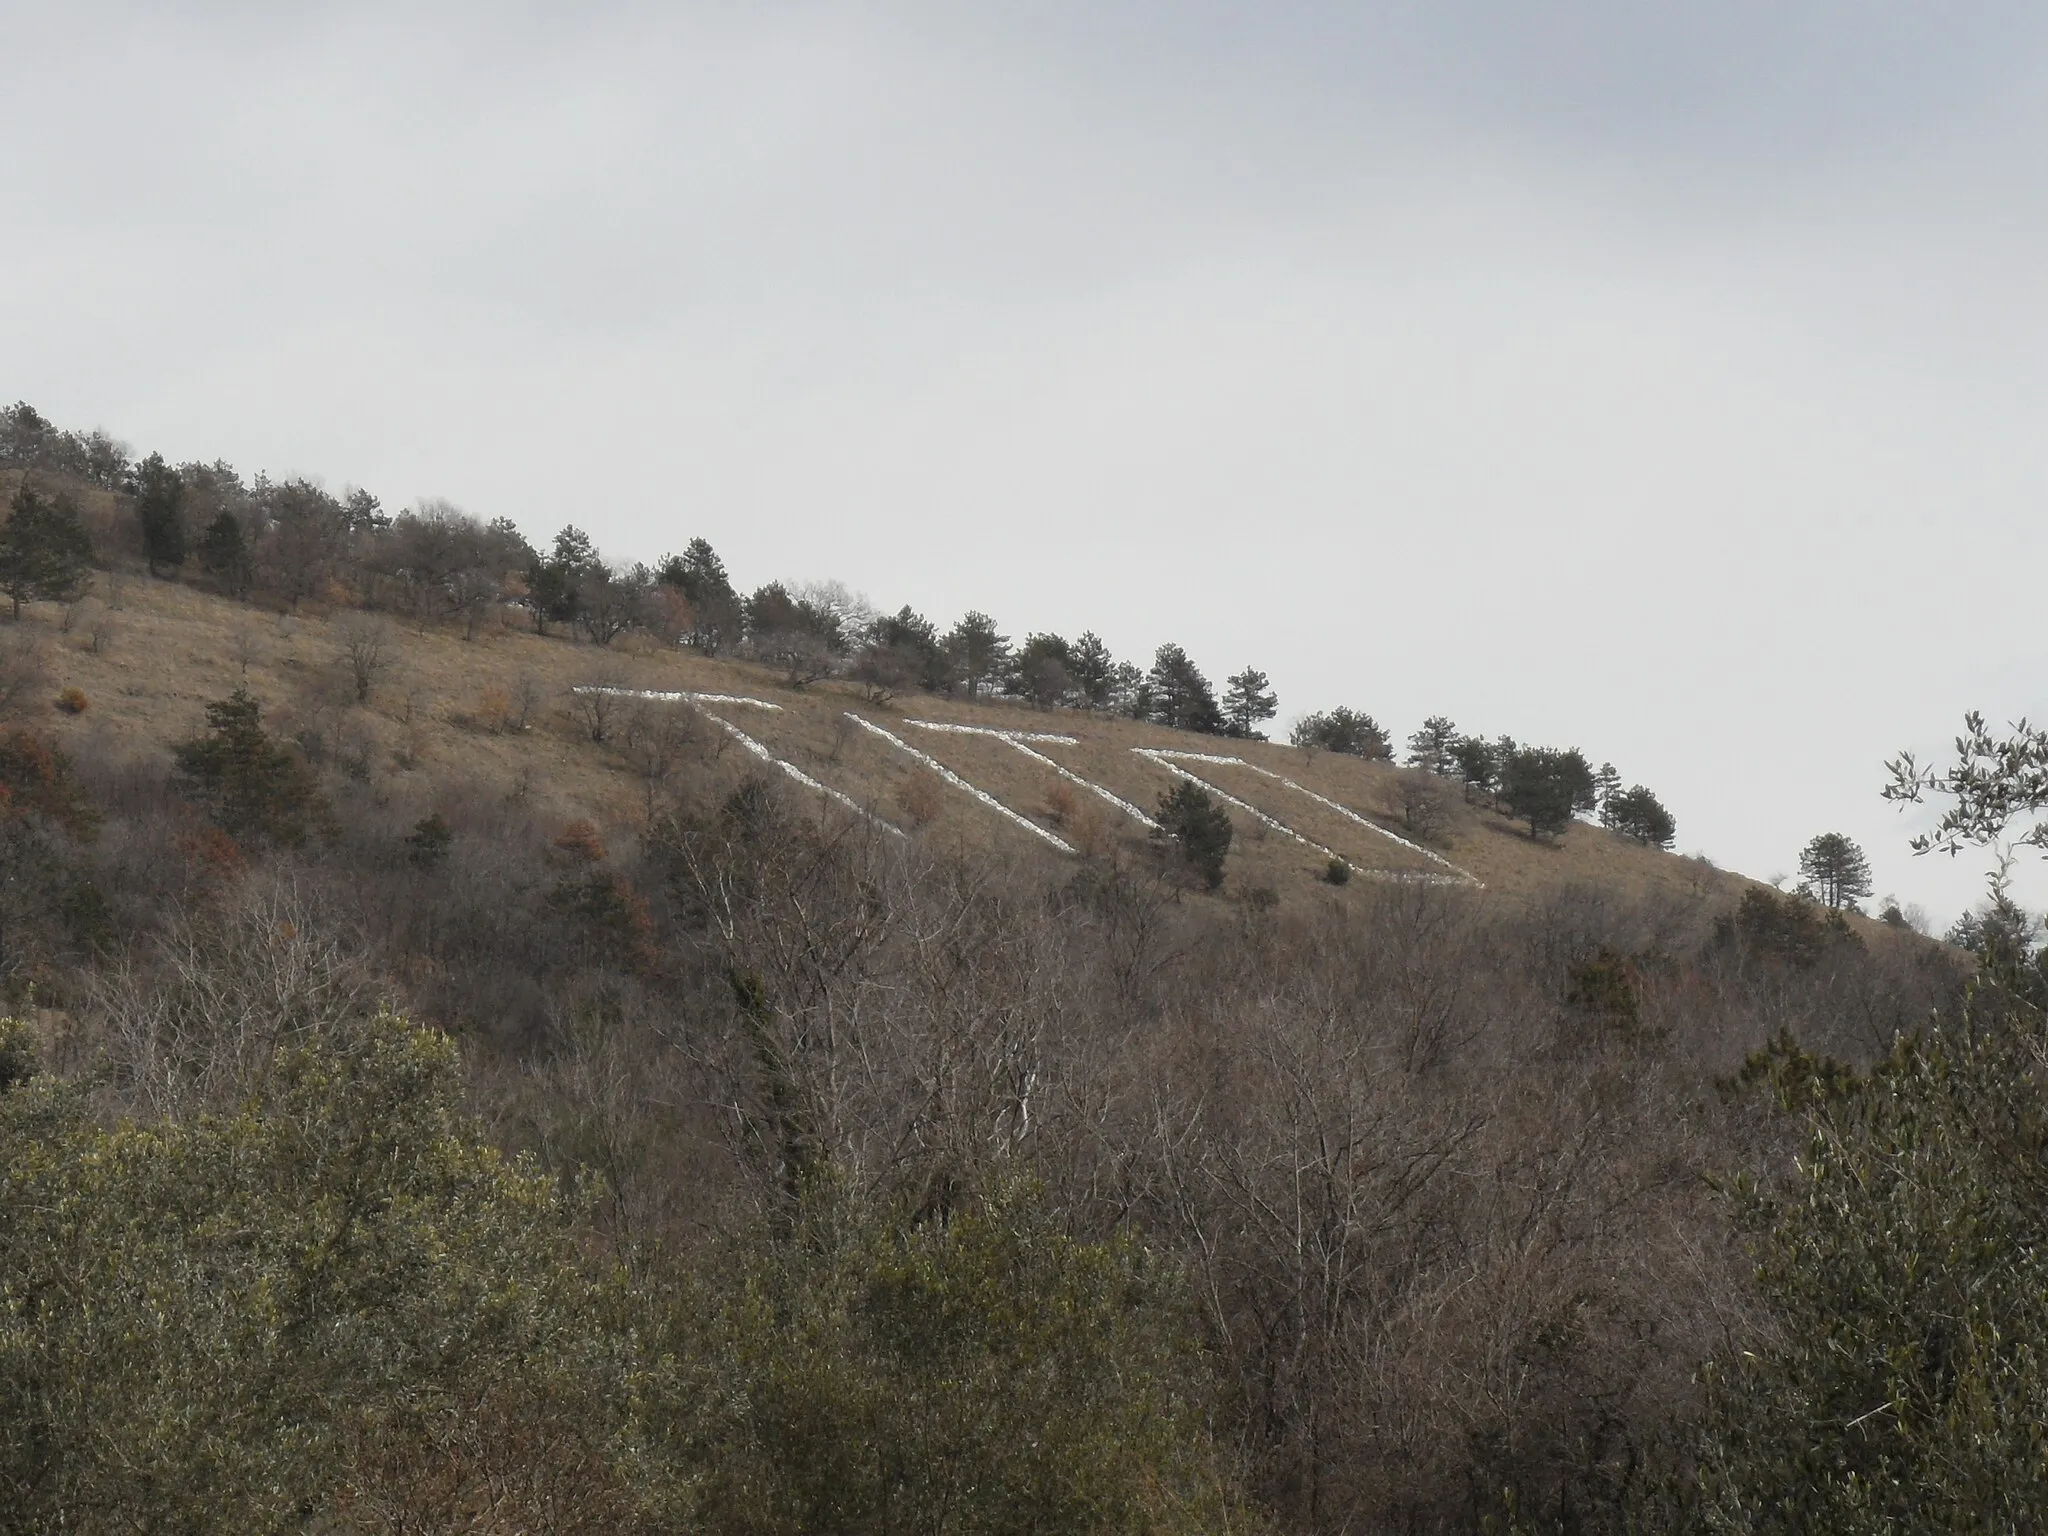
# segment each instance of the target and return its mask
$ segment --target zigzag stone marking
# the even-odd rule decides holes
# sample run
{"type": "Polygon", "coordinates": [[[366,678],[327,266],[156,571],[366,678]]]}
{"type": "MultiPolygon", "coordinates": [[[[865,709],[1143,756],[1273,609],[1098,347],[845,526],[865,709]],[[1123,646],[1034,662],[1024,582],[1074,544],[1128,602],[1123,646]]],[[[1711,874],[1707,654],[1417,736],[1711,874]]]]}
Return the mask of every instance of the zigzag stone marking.
{"type": "Polygon", "coordinates": [[[845,711],[845,716],[872,733],[879,736],[936,773],[943,779],[966,792],[1001,815],[1062,851],[1071,854],[1076,852],[1072,845],[1006,806],[993,796],[979,789],[928,754],[924,753],[893,733],[852,711],[845,711]]]}
{"type": "Polygon", "coordinates": [[[925,729],[950,733],[988,736],[1002,741],[1025,756],[1051,769],[1059,776],[1084,788],[1152,830],[1157,830],[1158,823],[1143,810],[1034,749],[1029,743],[1079,745],[1079,739],[1073,736],[1050,733],[1015,732],[991,728],[921,720],[907,720],[905,724],[925,729]]]}
{"type": "Polygon", "coordinates": [[[709,712],[705,705],[747,706],[780,713],[784,707],[774,702],[746,696],[682,691],[636,690],[604,685],[578,685],[572,691],[692,705],[756,758],[777,768],[797,782],[833,800],[897,837],[905,836],[902,830],[880,817],[843,792],[825,784],[788,761],[777,757],[762,743],[728,721],[709,712]]]}
{"type": "Polygon", "coordinates": [[[1173,764],[1188,761],[1221,766],[1238,766],[1260,774],[1302,794],[1364,828],[1386,838],[1450,871],[1447,876],[1425,872],[1365,871],[1343,860],[1355,873],[1369,879],[1418,884],[1469,885],[1484,890],[1484,882],[1437,853],[1389,831],[1356,812],[1292,780],[1240,757],[1135,747],[1134,752],[1156,762],[1281,831],[1335,859],[1341,857],[1239,799],[1173,764]]]}

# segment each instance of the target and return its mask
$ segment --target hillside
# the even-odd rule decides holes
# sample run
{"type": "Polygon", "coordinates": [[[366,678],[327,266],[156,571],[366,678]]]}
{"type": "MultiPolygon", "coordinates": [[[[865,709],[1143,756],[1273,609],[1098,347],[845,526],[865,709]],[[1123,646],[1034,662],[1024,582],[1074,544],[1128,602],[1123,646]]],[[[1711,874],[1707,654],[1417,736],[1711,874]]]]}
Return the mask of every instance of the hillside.
{"type": "MultiPolygon", "coordinates": [[[[1745,1074],[1842,1085],[1966,993],[1959,955],[1906,930],[1853,920],[1579,821],[1539,840],[1462,783],[1358,756],[1167,727],[1126,713],[914,687],[871,633],[859,658],[768,635],[779,588],[746,600],[759,662],[677,643],[721,613],[637,576],[620,624],[555,622],[531,585],[559,574],[502,527],[427,515],[337,534],[342,503],[300,485],[239,491],[256,552],[163,580],[146,574],[130,493],[38,469],[81,510],[80,588],[0,628],[0,1191],[20,1217],[0,1229],[0,1529],[282,1528],[317,1510],[334,1530],[775,1530],[1028,1529],[1293,1532],[1681,1528],[1709,1426],[1745,1421],[1702,1377],[1787,1339],[1724,1175],[1798,1188],[1792,1094],[1742,1093],[1745,1074]],[[1166,792],[1192,779],[1223,809],[1234,834],[1215,889],[1148,828],[1166,792]]],[[[579,601],[611,602],[614,575],[585,565],[579,601]]],[[[1724,1473],[1737,1502],[1769,1466],[1724,1473]]]]}
{"type": "Polygon", "coordinates": [[[42,653],[48,684],[37,722],[77,753],[157,758],[201,729],[204,703],[243,685],[264,705],[270,727],[341,763],[392,805],[464,819],[471,801],[517,794],[537,812],[564,822],[585,817],[622,833],[646,824],[650,770],[660,796],[753,763],[728,726],[897,829],[951,846],[1000,850],[1005,857],[1151,857],[1146,827],[1091,786],[1138,810],[1152,810],[1180,767],[1237,801],[1224,901],[1266,891],[1286,899],[1345,899],[1370,879],[1472,880],[1492,897],[1512,903],[1560,886],[1587,883],[1633,899],[1661,894],[1736,900],[1746,882],[1699,860],[1664,854],[1582,821],[1559,839],[1541,839],[1453,785],[1382,763],[1256,741],[1225,741],[1089,712],[916,694],[870,704],[853,684],[829,680],[791,689],[773,666],[698,656],[633,635],[603,649],[565,635],[535,636],[520,610],[505,608],[471,640],[455,628],[376,618],[382,649],[365,706],[356,705],[346,644],[363,615],[308,602],[291,614],[128,572],[100,573],[82,604],[31,608],[14,636],[42,653]],[[642,718],[668,712],[696,726],[666,765],[651,769],[635,746],[642,718]],[[620,690],[598,743],[579,687],[620,690]],[[879,726],[963,780],[955,785],[858,721],[879,726]],[[644,700],[636,692],[713,694],[768,704],[644,700]],[[1325,879],[1332,854],[1365,877],[1346,892],[1325,879]],[[1035,759],[998,737],[930,726],[1066,738],[1030,743],[1035,759]],[[89,708],[71,717],[47,706],[65,688],[83,692],[89,708]],[[1062,840],[1071,856],[1002,812],[1062,840]]]}

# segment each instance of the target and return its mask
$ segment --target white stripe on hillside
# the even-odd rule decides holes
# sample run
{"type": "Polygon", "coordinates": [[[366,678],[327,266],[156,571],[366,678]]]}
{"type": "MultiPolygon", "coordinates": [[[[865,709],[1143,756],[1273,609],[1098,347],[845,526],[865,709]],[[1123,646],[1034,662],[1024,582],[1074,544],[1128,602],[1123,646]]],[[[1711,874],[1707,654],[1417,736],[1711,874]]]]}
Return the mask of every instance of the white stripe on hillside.
{"type": "Polygon", "coordinates": [[[842,791],[826,785],[788,761],[775,756],[763,743],[701,706],[710,705],[739,705],[780,712],[783,706],[770,701],[739,695],[682,691],[636,690],[607,685],[578,685],[571,692],[643,699],[648,701],[691,704],[759,760],[772,765],[801,784],[842,805],[897,837],[905,836],[902,830],[870,811],[842,791]]]}
{"type": "Polygon", "coordinates": [[[879,736],[935,772],[943,779],[966,792],[995,811],[1064,852],[1072,854],[1076,851],[1069,843],[1009,808],[993,796],[977,788],[940,762],[879,725],[851,711],[845,711],[846,717],[874,734],[879,736]]]}
{"type": "Polygon", "coordinates": [[[1157,822],[1139,808],[1032,748],[1028,743],[1079,745],[1078,738],[1061,734],[1024,732],[912,719],[905,724],[934,731],[985,736],[1001,740],[1027,757],[1051,769],[1059,776],[1082,787],[1134,818],[1149,829],[1157,830],[1157,822]]]}
{"type": "Polygon", "coordinates": [[[1239,758],[1226,758],[1210,752],[1168,752],[1163,748],[1130,748],[1134,753],[1203,788],[1290,837],[1343,862],[1351,871],[1371,881],[1389,881],[1403,885],[1477,885],[1483,892],[1488,887],[1472,872],[1460,868],[1441,855],[1426,849],[1361,816],[1349,806],[1340,804],[1283,775],[1239,758]],[[1292,788],[1317,803],[1375,833],[1449,869],[1451,874],[1431,874],[1425,870],[1367,870],[1301,835],[1291,827],[1204,780],[1177,766],[1175,762],[1207,762],[1221,768],[1245,768],[1292,788]]]}
{"type": "Polygon", "coordinates": [[[706,717],[718,725],[752,755],[776,767],[801,784],[820,793],[872,822],[888,832],[900,837],[905,835],[900,828],[875,815],[843,792],[822,783],[788,761],[774,756],[766,746],[729,722],[707,713],[706,717]]]}
{"type": "Polygon", "coordinates": [[[784,708],[779,704],[754,697],[715,693],[631,689],[609,685],[576,685],[570,690],[575,693],[599,694],[661,702],[683,702],[695,704],[723,704],[738,705],[779,712],[784,708]]]}

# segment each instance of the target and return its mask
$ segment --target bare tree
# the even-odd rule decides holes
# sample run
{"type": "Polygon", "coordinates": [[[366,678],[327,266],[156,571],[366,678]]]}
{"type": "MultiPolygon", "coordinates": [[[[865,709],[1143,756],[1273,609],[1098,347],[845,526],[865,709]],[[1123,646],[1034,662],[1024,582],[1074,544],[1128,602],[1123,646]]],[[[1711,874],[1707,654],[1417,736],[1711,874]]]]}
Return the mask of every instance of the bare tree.
{"type": "Polygon", "coordinates": [[[388,624],[373,617],[353,616],[344,620],[338,628],[338,638],[344,663],[353,685],[356,703],[367,706],[374,685],[398,660],[396,642],[388,624]]]}
{"type": "Polygon", "coordinates": [[[27,708],[32,697],[39,694],[45,683],[47,674],[41,646],[32,635],[20,632],[0,636],[0,717],[15,715],[27,708]]]}
{"type": "Polygon", "coordinates": [[[592,743],[604,743],[611,734],[618,717],[627,702],[627,692],[612,674],[605,674],[586,683],[572,686],[568,693],[572,712],[592,743]]]}

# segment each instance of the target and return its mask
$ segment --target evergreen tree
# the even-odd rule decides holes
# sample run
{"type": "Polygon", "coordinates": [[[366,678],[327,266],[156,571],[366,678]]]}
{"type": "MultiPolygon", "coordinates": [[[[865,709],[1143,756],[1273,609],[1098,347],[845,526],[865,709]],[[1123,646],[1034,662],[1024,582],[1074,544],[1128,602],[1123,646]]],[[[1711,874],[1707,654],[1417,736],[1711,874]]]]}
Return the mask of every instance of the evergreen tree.
{"type": "Polygon", "coordinates": [[[1591,773],[1579,752],[1547,748],[1517,748],[1507,757],[1501,771],[1501,795],[1512,816],[1528,822],[1531,838],[1563,832],[1590,793],[1591,773]]]}
{"type": "Polygon", "coordinates": [[[1803,889],[1832,910],[1855,910],[1857,899],[1871,895],[1873,889],[1870,869],[1864,853],[1854,841],[1839,832],[1816,835],[1801,853],[1800,862],[1803,889]]]}
{"type": "Polygon", "coordinates": [[[1421,727],[1408,739],[1408,761],[1410,765],[1441,776],[1450,776],[1454,767],[1453,750],[1458,739],[1457,729],[1453,721],[1443,716],[1433,716],[1426,719],[1421,727]]]}
{"type": "Polygon", "coordinates": [[[1650,846],[1668,849],[1675,839],[1675,820],[1652,792],[1644,786],[1637,785],[1628,790],[1610,793],[1603,800],[1600,811],[1602,824],[1619,834],[1650,846]]]}
{"type": "Polygon", "coordinates": [[[935,692],[948,687],[951,667],[945,644],[931,621],[905,605],[895,614],[882,617],[875,626],[870,647],[902,658],[908,678],[927,691],[935,692]]]}
{"type": "Polygon", "coordinates": [[[1290,743],[1298,747],[1329,751],[1378,761],[1391,760],[1392,750],[1389,737],[1371,716],[1339,706],[1326,712],[1313,712],[1301,718],[1290,733],[1290,743]]]}
{"type": "Polygon", "coordinates": [[[1225,721],[1210,684],[1181,647],[1170,643],[1160,646],[1146,680],[1149,690],[1149,717],[1154,723],[1170,728],[1216,735],[1225,732],[1225,721]]]}
{"type": "Polygon", "coordinates": [[[1227,679],[1222,705],[1227,735],[1248,739],[1266,739],[1256,728],[1259,724],[1274,717],[1277,712],[1277,695],[1270,689],[1270,680],[1264,672],[1248,667],[1240,673],[1227,679]]]}
{"type": "Polygon", "coordinates": [[[1478,736],[1464,736],[1454,742],[1451,751],[1452,761],[1458,775],[1469,789],[1482,792],[1492,792],[1498,785],[1499,762],[1491,743],[1478,736]]]}
{"type": "MultiPolygon", "coordinates": [[[[343,519],[350,534],[365,535],[379,533],[391,527],[393,520],[383,509],[379,498],[365,489],[358,487],[351,491],[343,505],[343,519]]],[[[501,518],[493,520],[492,529],[501,533],[508,532],[523,545],[524,540],[510,520],[501,518]]]]}
{"type": "Polygon", "coordinates": [[[2041,1175],[2048,1162],[2048,1100],[2040,1070],[2040,1014],[1980,992],[1961,1012],[1906,1035],[1866,1074],[1798,1049],[1788,1037],[1749,1063],[1741,1077],[1803,1142],[1794,1177],[1730,1181],[1742,1226],[1753,1234],[1755,1296],[1766,1322],[1700,1374],[1705,1389],[1693,1475],[1673,1493],[1688,1519],[1662,1518],[1643,1528],[1753,1533],[2031,1531],[2048,1505],[2048,1460],[2041,1455],[2048,1410],[2048,1210],[2041,1175]]]}
{"type": "Polygon", "coordinates": [[[1109,708],[1113,701],[1116,665],[1104,641],[1092,631],[1085,631],[1071,646],[1067,663],[1070,675],[1084,707],[1097,710],[1109,708]]]}
{"type": "Polygon", "coordinates": [[[1611,763],[1603,763],[1594,776],[1594,796],[1597,806],[1603,810],[1610,799],[1620,791],[1621,780],[1617,770],[1611,763]]]}
{"type": "Polygon", "coordinates": [[[246,597],[253,582],[253,569],[249,550],[239,521],[230,510],[223,509],[210,522],[202,535],[197,551],[201,569],[225,585],[233,596],[246,597]]]}
{"type": "Polygon", "coordinates": [[[154,452],[135,468],[135,513],[140,524],[147,565],[151,576],[162,576],[167,568],[174,571],[188,558],[183,512],[185,486],[181,475],[154,452]]]}
{"type": "Polygon", "coordinates": [[[19,618],[23,601],[71,601],[79,595],[92,557],[91,541],[70,498],[61,495],[48,499],[24,484],[11,499],[9,520],[0,529],[0,588],[12,601],[14,618],[19,618]]]}
{"type": "Polygon", "coordinates": [[[549,623],[575,624],[581,615],[580,593],[587,580],[605,570],[589,535],[572,524],[558,531],[549,557],[533,556],[526,575],[527,594],[522,600],[534,617],[536,633],[545,635],[549,623]]]}
{"type": "Polygon", "coordinates": [[[1190,867],[1200,873],[1210,890],[1220,886],[1224,878],[1224,865],[1233,839],[1233,828],[1226,811],[1205,789],[1189,780],[1179,780],[1160,797],[1155,836],[1171,842],[1190,867]]]}
{"type": "Polygon", "coordinates": [[[1061,637],[1054,634],[1031,634],[1017,653],[1010,681],[1011,690],[1028,698],[1040,707],[1049,709],[1065,700],[1072,687],[1071,661],[1072,647],[1061,637]]]}
{"type": "Polygon", "coordinates": [[[1117,715],[1136,720],[1150,719],[1152,705],[1152,693],[1144,671],[1131,662],[1119,662],[1114,665],[1111,686],[1111,707],[1117,715]]]}
{"type": "Polygon", "coordinates": [[[289,847],[303,843],[309,821],[322,811],[319,793],[304,765],[293,753],[273,741],[261,728],[259,703],[240,687],[226,699],[206,704],[207,732],[174,748],[174,758],[183,787],[205,802],[215,823],[233,836],[254,836],[289,847]]]}
{"type": "Polygon", "coordinates": [[[684,641],[711,656],[738,639],[743,626],[742,605],[720,558],[706,539],[697,536],[690,541],[682,555],[666,555],[656,570],[657,580],[679,591],[691,607],[691,627],[684,641]]]}
{"type": "Polygon", "coordinates": [[[995,621],[985,613],[969,610],[946,637],[945,647],[955,678],[964,685],[970,698],[978,698],[1007,675],[1011,657],[1010,639],[997,631],[995,621]]]}

